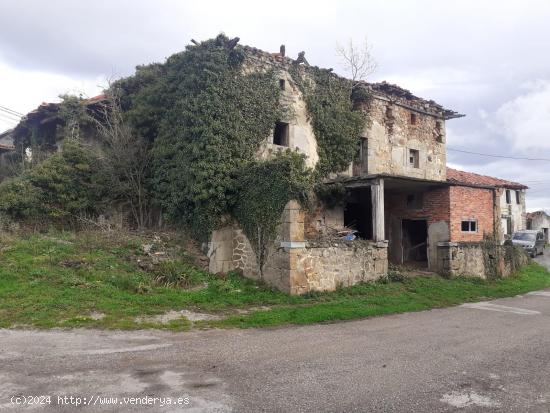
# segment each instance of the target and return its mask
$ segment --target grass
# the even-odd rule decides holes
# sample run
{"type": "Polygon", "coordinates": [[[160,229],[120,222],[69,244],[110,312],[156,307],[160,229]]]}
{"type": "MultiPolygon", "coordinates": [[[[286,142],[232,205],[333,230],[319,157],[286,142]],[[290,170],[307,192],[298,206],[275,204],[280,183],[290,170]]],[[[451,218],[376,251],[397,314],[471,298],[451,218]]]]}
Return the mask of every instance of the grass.
{"type": "Polygon", "coordinates": [[[172,241],[162,242],[163,248],[171,247],[171,259],[149,268],[144,263],[152,256],[143,252],[142,245],[150,242],[150,238],[136,235],[120,234],[108,236],[99,232],[34,234],[23,236],[3,236],[0,240],[0,327],[86,327],[127,329],[146,328],[161,328],[179,331],[200,327],[262,327],[295,324],[304,324],[351,319],[449,306],[465,302],[515,295],[550,286],[550,274],[541,266],[532,264],[522,269],[516,276],[502,280],[486,281],[475,278],[446,279],[435,276],[362,284],[325,293],[314,293],[304,296],[291,296],[233,274],[220,278],[203,271],[191,264],[192,259],[172,241]],[[222,319],[191,322],[183,318],[161,323],[150,317],[171,311],[183,309],[220,314],[222,319]],[[238,309],[249,309],[246,314],[237,313],[238,309]],[[260,306],[270,306],[269,310],[256,309],[260,306]],[[135,321],[139,317],[147,321],[135,321]]]}

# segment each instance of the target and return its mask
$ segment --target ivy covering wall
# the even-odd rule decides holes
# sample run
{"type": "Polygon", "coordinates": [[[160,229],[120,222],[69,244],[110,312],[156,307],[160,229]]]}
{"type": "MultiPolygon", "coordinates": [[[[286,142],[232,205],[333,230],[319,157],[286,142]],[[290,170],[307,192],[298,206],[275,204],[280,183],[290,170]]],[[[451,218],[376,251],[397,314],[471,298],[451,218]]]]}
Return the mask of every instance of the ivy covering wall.
{"type": "MultiPolygon", "coordinates": [[[[236,219],[245,232],[259,257],[266,255],[266,246],[274,239],[284,206],[291,199],[306,201],[311,190],[331,173],[346,170],[356,153],[359,139],[366,120],[365,114],[354,105],[351,83],[323,69],[293,65],[289,70],[293,80],[303,94],[318,146],[319,162],[314,170],[306,168],[303,156],[289,150],[267,160],[255,159],[259,149],[277,122],[293,111],[283,105],[278,80],[278,67],[256,70],[245,67],[247,51],[223,34],[213,39],[187,46],[185,50],[170,57],[166,61],[138,67],[134,75],[120,80],[111,85],[110,93],[119,97],[121,109],[137,140],[145,140],[151,149],[152,159],[149,187],[153,200],[171,222],[186,225],[198,239],[204,240],[230,216],[236,219]]],[[[68,135],[83,122],[75,123],[70,120],[83,117],[81,101],[67,98],[57,114],[64,135],[68,135]]],[[[71,189],[85,177],[79,171],[62,184],[71,189]]],[[[50,182],[40,181],[41,192],[62,190],[54,185],[55,178],[50,182]]],[[[75,189],[74,196],[85,199],[82,209],[91,210],[87,199],[97,199],[96,195],[87,198],[75,189]]],[[[29,182],[28,178],[8,185],[12,190],[29,182]]],[[[63,158],[75,152],[68,148],[55,158],[63,158]]],[[[51,161],[42,168],[56,168],[57,161],[51,161]]],[[[95,190],[86,183],[82,188],[90,191],[95,190]]],[[[77,170],[81,167],[65,160],[77,170]]],[[[70,203],[74,195],[65,195],[70,203]]]]}

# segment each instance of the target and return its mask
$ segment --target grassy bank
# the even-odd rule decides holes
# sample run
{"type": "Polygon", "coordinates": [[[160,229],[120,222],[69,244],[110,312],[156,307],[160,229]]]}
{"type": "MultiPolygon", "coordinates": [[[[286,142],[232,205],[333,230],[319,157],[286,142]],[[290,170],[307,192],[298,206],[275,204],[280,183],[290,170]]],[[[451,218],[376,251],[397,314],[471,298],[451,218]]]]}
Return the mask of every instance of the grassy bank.
{"type": "Polygon", "coordinates": [[[515,295],[550,286],[550,274],[536,263],[526,267],[515,276],[504,280],[488,281],[472,278],[445,279],[438,277],[393,278],[400,280],[363,284],[329,293],[315,293],[301,297],[289,296],[234,274],[223,278],[211,275],[192,265],[193,257],[180,248],[180,240],[154,238],[135,235],[87,233],[38,234],[23,236],[3,236],[0,240],[0,327],[39,327],[156,328],[183,330],[193,327],[256,327],[311,323],[350,319],[455,305],[464,302],[515,295]],[[192,321],[180,316],[164,319],[158,316],[173,310],[185,310],[216,315],[215,319],[192,321]]]}

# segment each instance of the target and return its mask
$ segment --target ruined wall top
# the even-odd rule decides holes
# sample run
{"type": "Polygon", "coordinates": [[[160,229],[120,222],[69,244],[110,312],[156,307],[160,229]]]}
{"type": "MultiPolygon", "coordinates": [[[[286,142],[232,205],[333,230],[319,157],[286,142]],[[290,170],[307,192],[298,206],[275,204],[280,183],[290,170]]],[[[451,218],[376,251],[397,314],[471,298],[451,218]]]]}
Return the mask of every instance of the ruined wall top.
{"type": "MultiPolygon", "coordinates": [[[[440,118],[445,120],[465,116],[454,111],[445,108],[432,100],[428,100],[415,96],[408,90],[384,81],[379,83],[360,82],[360,86],[369,92],[372,97],[386,101],[428,115],[440,118]]],[[[264,66],[268,65],[278,69],[287,71],[291,65],[299,65],[302,70],[307,72],[309,68],[316,66],[310,66],[305,58],[305,52],[300,52],[296,60],[286,56],[284,44],[278,53],[270,53],[251,46],[241,46],[250,62],[257,65],[264,66]]],[[[333,72],[333,76],[342,78],[343,77],[333,72]]],[[[332,71],[332,68],[326,70],[332,71]]]]}

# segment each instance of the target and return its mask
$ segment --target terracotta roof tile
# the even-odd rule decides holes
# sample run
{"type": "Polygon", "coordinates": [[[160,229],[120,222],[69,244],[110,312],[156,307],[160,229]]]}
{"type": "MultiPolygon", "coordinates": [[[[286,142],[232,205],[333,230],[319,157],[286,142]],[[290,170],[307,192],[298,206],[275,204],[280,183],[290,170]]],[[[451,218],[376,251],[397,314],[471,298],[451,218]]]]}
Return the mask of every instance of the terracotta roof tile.
{"type": "Polygon", "coordinates": [[[493,177],[462,171],[447,167],[447,181],[451,183],[480,186],[503,187],[515,189],[527,189],[528,187],[522,184],[493,177]]]}

